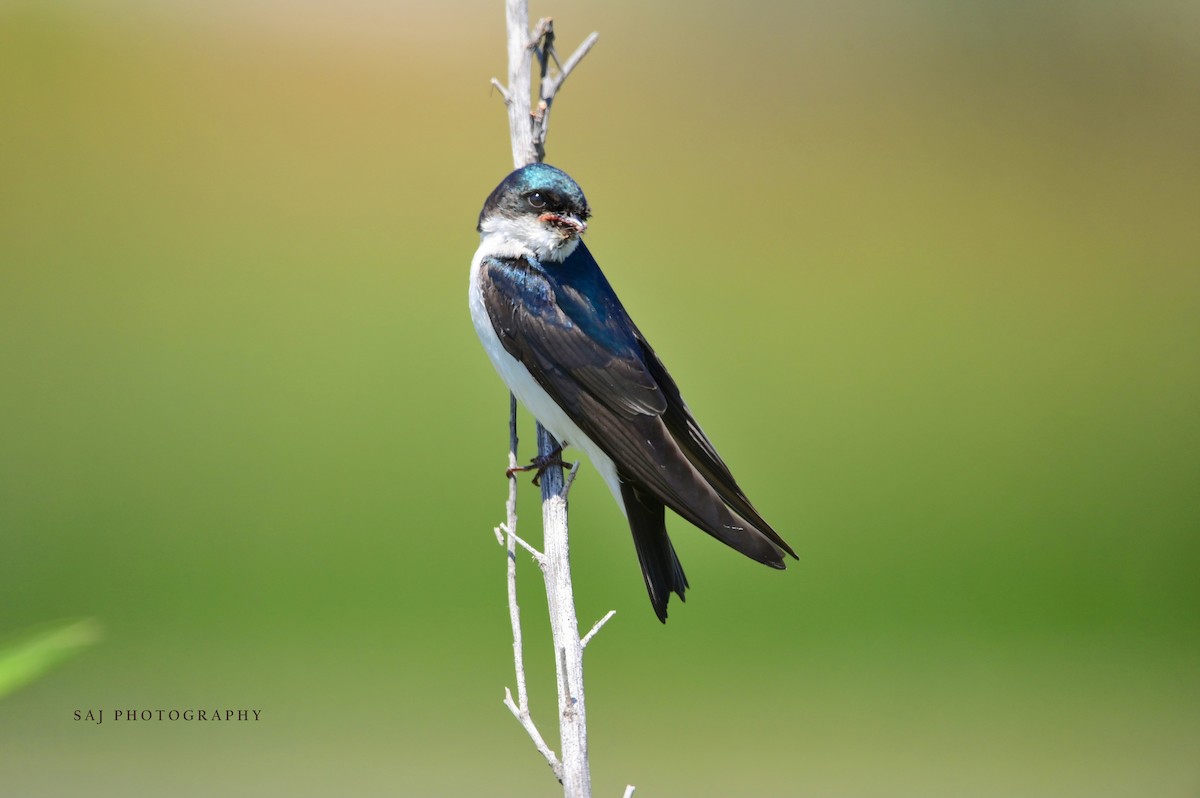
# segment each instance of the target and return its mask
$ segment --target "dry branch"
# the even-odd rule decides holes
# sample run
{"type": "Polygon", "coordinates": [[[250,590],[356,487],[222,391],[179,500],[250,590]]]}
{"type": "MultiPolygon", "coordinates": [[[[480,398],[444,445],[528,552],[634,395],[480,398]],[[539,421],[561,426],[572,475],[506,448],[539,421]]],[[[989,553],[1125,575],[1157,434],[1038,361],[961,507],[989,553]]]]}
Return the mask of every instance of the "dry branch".
{"type": "MultiPolygon", "coordinates": [[[[544,552],[523,541],[516,533],[516,477],[511,471],[517,464],[516,398],[510,394],[510,485],[505,524],[495,530],[499,539],[503,530],[507,556],[508,593],[517,689],[516,700],[507,688],[504,702],[522,725],[563,786],[565,798],[591,798],[583,672],[583,650],[614,613],[608,612],[584,637],[580,638],[569,565],[569,540],[567,518],[567,495],[579,468],[577,462],[565,477],[560,466],[547,467],[541,477],[544,552]],[[557,675],[561,759],[549,748],[530,715],[524,668],[523,642],[516,584],[516,555],[518,545],[529,552],[543,574],[549,609],[557,675]]],[[[507,108],[514,166],[518,168],[543,159],[551,107],[566,78],[595,44],[599,35],[593,32],[564,63],[560,63],[554,46],[555,36],[552,19],[542,18],[530,33],[527,0],[506,0],[508,71],[507,87],[494,78],[490,82],[500,93],[507,108]],[[538,102],[531,108],[532,64],[535,56],[539,62],[538,102]]],[[[537,430],[539,456],[545,457],[558,448],[558,442],[538,423],[537,430]]],[[[625,789],[626,798],[633,795],[632,785],[625,789]]]]}

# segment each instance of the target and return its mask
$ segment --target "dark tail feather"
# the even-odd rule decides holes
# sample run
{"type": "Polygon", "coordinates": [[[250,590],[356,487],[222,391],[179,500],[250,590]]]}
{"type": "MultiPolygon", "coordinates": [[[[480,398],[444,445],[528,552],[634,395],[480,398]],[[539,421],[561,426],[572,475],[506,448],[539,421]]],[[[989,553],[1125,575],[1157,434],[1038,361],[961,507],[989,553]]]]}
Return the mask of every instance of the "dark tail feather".
{"type": "Polygon", "coordinates": [[[668,536],[665,524],[665,505],[649,494],[641,491],[628,482],[621,480],[621,490],[636,549],[651,603],[659,620],[665,624],[667,617],[667,606],[670,593],[675,592],[682,602],[688,585],[686,577],[668,536]]]}

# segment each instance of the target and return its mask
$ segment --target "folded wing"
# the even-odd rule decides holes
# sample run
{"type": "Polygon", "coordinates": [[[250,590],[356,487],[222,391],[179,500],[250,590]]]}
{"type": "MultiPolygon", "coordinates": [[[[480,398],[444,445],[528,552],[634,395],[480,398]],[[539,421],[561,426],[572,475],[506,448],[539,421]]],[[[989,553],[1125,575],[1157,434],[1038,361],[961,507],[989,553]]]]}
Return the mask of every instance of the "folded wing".
{"type": "Polygon", "coordinates": [[[673,591],[682,596],[687,584],[665,531],[660,503],[751,559],[782,569],[784,552],[796,555],[753,507],[685,405],[673,379],[629,317],[583,244],[563,263],[543,265],[528,259],[485,258],[480,273],[483,301],[501,343],[617,467],[644,574],[656,610],[665,619],[666,594],[673,591]],[[631,500],[640,505],[631,512],[631,500]]]}

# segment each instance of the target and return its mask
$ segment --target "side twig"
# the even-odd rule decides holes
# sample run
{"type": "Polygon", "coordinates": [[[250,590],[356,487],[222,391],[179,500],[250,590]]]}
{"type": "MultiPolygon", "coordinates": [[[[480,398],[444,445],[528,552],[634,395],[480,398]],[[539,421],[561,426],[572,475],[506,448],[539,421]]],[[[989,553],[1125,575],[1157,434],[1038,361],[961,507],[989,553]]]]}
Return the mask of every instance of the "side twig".
{"type": "Polygon", "coordinates": [[[554,39],[553,28],[549,26],[539,58],[541,71],[540,88],[540,99],[534,114],[534,143],[538,153],[539,160],[545,157],[545,142],[549,127],[549,117],[552,104],[557,93],[566,79],[582,59],[592,48],[598,40],[599,34],[595,31],[587,37],[565,63],[559,64],[556,51],[553,46],[554,39]],[[557,74],[550,75],[549,64],[552,59],[558,68],[557,74]]]}
{"type": "Polygon", "coordinates": [[[596,634],[615,614],[616,610],[611,610],[594,624],[592,628],[581,640],[581,646],[585,649],[590,641],[596,634]]]}

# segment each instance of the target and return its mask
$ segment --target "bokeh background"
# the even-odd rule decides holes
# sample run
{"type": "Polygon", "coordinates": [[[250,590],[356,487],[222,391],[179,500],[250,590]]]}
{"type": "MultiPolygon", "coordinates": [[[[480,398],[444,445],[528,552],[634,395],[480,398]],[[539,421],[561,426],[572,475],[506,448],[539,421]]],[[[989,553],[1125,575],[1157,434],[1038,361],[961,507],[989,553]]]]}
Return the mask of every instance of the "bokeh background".
{"type": "MultiPolygon", "coordinates": [[[[752,498],[803,557],[781,574],[742,559],[679,521],[671,528],[694,589],[663,628],[650,611],[626,528],[606,489],[586,466],[572,496],[574,560],[581,617],[618,613],[587,654],[596,795],[683,796],[1200,796],[1200,7],[1188,2],[750,2],[534,3],[533,16],[554,14],[564,51],[597,29],[602,40],[559,96],[548,157],[580,180],[596,212],[588,243],[752,498]]],[[[0,792],[11,796],[555,795],[558,787],[500,700],[513,681],[502,554],[491,533],[503,514],[507,395],[476,342],[464,301],[478,206],[510,166],[505,114],[487,79],[505,74],[502,3],[7,1],[0,14],[0,635],[15,638],[70,619],[93,619],[103,639],[0,702],[0,792]],[[74,709],[259,707],[258,724],[74,723],[74,709]]],[[[536,570],[521,565],[535,715],[553,738],[552,664],[536,570]]],[[[521,531],[539,537],[535,492],[523,490],[521,531]]]]}

